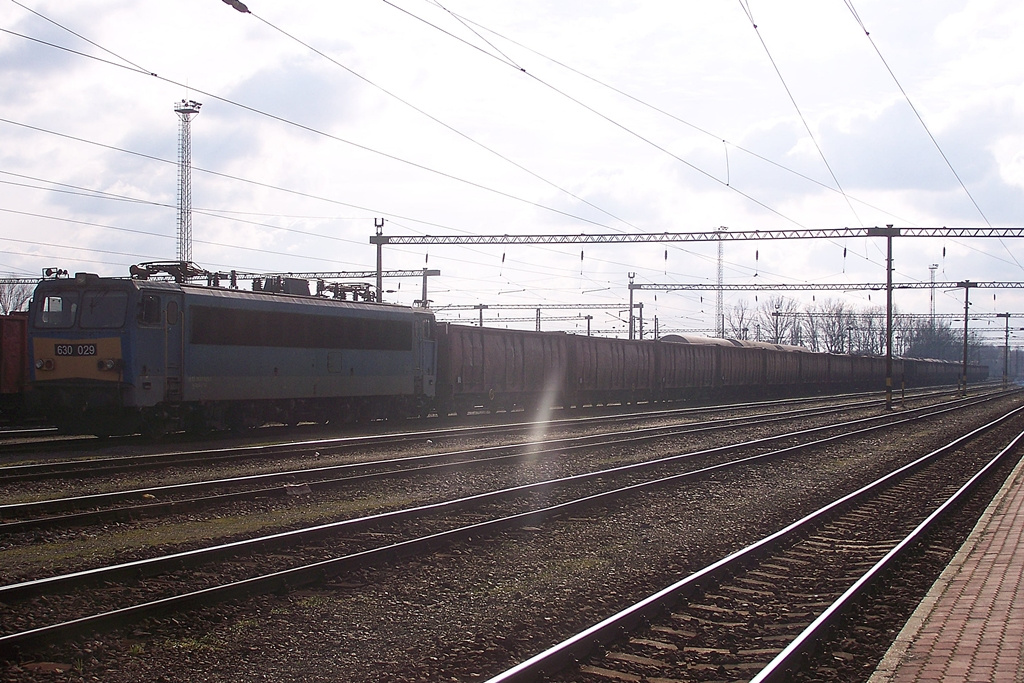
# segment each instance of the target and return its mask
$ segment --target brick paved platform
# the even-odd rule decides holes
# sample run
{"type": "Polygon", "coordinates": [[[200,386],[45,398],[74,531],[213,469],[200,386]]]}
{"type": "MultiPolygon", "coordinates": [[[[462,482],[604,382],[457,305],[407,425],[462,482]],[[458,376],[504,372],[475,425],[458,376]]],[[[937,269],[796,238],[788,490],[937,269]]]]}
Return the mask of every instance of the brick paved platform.
{"type": "Polygon", "coordinates": [[[1022,459],[948,567],[932,587],[877,668],[869,683],[936,683],[948,681],[991,682],[1024,682],[1024,463],[1022,459]]]}

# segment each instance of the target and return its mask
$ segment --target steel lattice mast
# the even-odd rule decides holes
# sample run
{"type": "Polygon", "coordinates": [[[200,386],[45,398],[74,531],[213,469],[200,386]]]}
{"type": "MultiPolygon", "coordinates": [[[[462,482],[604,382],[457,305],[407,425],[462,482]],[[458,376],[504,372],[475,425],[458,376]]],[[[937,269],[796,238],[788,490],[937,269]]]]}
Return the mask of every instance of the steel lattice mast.
{"type": "MultiPolygon", "coordinates": [[[[770,230],[746,230],[724,229],[720,227],[711,230],[687,232],[587,234],[457,235],[436,236],[424,235],[375,235],[370,237],[370,243],[377,245],[501,245],[524,244],[596,244],[693,242],[807,239],[833,239],[877,236],[877,228],[849,228],[770,230]]],[[[1024,227],[985,228],[967,227],[911,227],[897,229],[901,237],[958,237],[1003,238],[1024,237],[1024,227]]]]}
{"type": "MultiPolygon", "coordinates": [[[[888,283],[787,283],[783,284],[726,284],[720,287],[725,291],[886,291],[888,283]]],[[[671,291],[714,291],[719,289],[718,284],[700,283],[675,283],[669,284],[647,283],[628,284],[629,289],[638,290],[671,291]]],[[[892,289],[896,290],[937,288],[950,290],[964,287],[960,282],[908,282],[904,283],[892,283],[892,289]]],[[[971,282],[972,288],[998,289],[1024,289],[1024,282],[1016,281],[971,282]]]]}
{"type": "MultiPolygon", "coordinates": [[[[716,312],[716,336],[723,339],[725,335],[724,306],[724,292],[722,288],[724,279],[723,258],[723,243],[720,238],[717,243],[717,269],[716,312]]],[[[718,229],[719,233],[725,232],[729,229],[723,226],[718,229]]]]}
{"type": "Polygon", "coordinates": [[[183,100],[174,105],[174,111],[179,115],[179,153],[178,157],[179,167],[178,202],[178,233],[177,260],[184,265],[192,262],[191,184],[191,141],[190,126],[191,118],[199,112],[201,104],[192,100],[183,100]]]}

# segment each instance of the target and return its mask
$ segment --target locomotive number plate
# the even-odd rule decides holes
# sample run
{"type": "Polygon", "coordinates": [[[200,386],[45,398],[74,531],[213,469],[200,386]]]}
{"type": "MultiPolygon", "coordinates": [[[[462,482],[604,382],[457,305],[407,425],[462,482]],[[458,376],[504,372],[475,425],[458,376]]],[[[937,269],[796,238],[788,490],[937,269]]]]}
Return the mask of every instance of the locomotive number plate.
{"type": "Polygon", "coordinates": [[[97,349],[95,344],[55,344],[55,356],[93,356],[97,355],[97,349]]]}

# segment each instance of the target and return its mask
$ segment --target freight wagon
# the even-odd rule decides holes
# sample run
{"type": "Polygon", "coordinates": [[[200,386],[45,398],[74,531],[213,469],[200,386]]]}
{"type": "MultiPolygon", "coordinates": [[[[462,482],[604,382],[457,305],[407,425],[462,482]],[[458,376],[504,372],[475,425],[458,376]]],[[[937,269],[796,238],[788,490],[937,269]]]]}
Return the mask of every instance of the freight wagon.
{"type": "Polygon", "coordinates": [[[28,314],[24,312],[17,312],[0,316],[0,413],[4,420],[18,420],[22,417],[24,408],[24,393],[29,374],[29,365],[27,348],[28,342],[28,314]]]}

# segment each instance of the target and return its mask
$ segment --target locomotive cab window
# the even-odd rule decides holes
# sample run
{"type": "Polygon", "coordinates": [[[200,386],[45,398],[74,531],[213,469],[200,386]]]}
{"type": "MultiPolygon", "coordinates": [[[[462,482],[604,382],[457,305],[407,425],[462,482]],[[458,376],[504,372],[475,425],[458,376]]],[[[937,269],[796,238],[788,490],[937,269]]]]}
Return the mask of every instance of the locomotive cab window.
{"type": "Polygon", "coordinates": [[[34,321],[35,328],[71,328],[74,324],[79,302],[79,293],[74,291],[60,292],[45,295],[40,298],[34,321]]]}
{"type": "Polygon", "coordinates": [[[90,329],[97,329],[118,328],[123,326],[126,319],[128,300],[128,293],[124,291],[98,290],[100,291],[86,291],[82,301],[80,327],[90,329]]]}
{"type": "Polygon", "coordinates": [[[160,297],[155,295],[143,295],[140,299],[139,305],[138,320],[140,324],[158,325],[162,322],[160,302],[160,297]]]}

